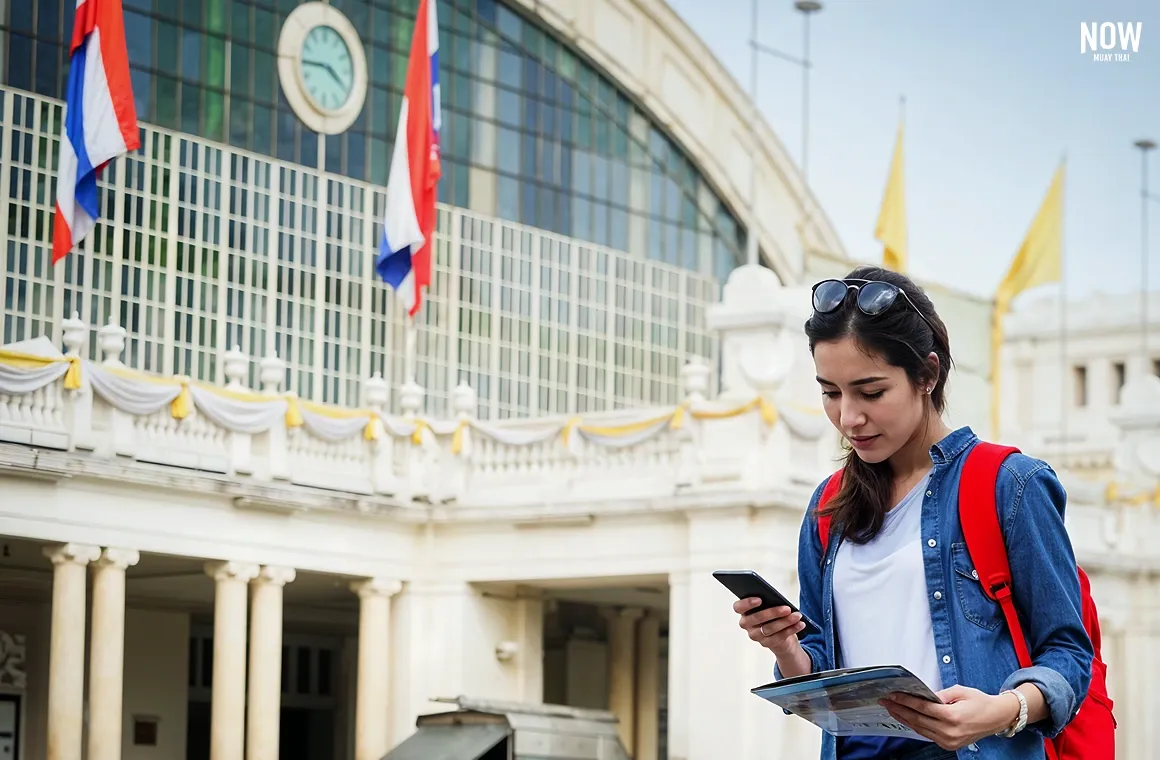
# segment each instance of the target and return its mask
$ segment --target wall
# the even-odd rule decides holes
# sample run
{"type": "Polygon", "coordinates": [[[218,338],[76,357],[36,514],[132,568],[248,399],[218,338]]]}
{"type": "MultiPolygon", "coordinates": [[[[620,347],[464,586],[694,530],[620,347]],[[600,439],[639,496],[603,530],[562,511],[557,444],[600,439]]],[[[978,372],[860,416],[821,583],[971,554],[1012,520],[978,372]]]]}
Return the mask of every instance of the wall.
{"type": "Polygon", "coordinates": [[[126,612],[125,629],[125,669],[123,723],[123,760],[183,760],[186,755],[188,648],[190,629],[189,615],[185,613],[146,610],[129,608],[126,612]],[[158,718],[157,746],[134,746],[133,741],[133,716],[152,716],[158,718]]]}
{"type": "MultiPolygon", "coordinates": [[[[38,760],[45,756],[49,647],[51,624],[51,607],[47,604],[0,601],[0,629],[9,634],[23,634],[25,638],[26,656],[24,667],[26,683],[21,706],[21,745],[20,756],[15,760],[38,760]]],[[[7,693],[21,693],[17,689],[0,686],[0,691],[7,693]]]]}

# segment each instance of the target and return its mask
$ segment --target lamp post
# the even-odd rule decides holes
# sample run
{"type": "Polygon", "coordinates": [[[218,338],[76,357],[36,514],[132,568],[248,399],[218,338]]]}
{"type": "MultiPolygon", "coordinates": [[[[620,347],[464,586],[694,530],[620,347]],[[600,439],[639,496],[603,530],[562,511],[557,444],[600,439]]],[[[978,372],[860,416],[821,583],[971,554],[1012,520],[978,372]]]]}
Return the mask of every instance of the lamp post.
{"type": "Polygon", "coordinates": [[[1144,364],[1143,372],[1147,373],[1148,355],[1148,315],[1149,279],[1148,254],[1148,203],[1150,199],[1148,187],[1148,152],[1156,148],[1156,143],[1149,139],[1139,139],[1134,144],[1141,152],[1141,262],[1141,281],[1140,292],[1141,314],[1141,360],[1144,364]]]}
{"type": "MultiPolygon", "coordinates": [[[[794,8],[803,15],[803,56],[798,58],[766,45],[757,40],[758,26],[758,7],[761,0],[751,0],[751,36],[749,42],[751,50],[750,93],[753,108],[750,125],[750,131],[755,149],[757,142],[757,124],[759,117],[757,102],[758,78],[758,54],[762,53],[795,64],[802,68],[802,156],[801,161],[803,186],[808,188],[809,111],[810,33],[810,16],[823,8],[821,0],[795,0],[794,8]]],[[[756,233],[756,160],[751,164],[749,203],[749,226],[747,238],[747,264],[754,265],[760,263],[756,233]]]]}

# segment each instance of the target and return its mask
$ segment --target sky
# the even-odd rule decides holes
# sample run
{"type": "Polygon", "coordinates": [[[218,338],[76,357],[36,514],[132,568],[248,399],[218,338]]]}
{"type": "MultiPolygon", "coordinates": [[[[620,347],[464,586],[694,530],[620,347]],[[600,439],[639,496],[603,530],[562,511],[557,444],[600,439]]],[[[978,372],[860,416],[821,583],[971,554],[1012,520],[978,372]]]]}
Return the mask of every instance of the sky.
{"type": "MultiPolygon", "coordinates": [[[[1132,143],[1144,136],[1160,143],[1160,1],[1132,0],[824,0],[824,9],[811,17],[810,34],[809,182],[852,258],[880,262],[881,246],[873,237],[900,116],[900,97],[905,96],[905,171],[911,274],[985,296],[992,295],[1021,243],[1062,159],[1066,161],[1063,289],[1070,299],[1098,292],[1138,294],[1141,282],[1141,153],[1132,143]],[[1080,51],[1080,22],[1143,22],[1139,48],[1126,62],[1096,62],[1080,51]]],[[[671,7],[697,32],[744,89],[749,93],[751,0],[668,0],[671,7]]],[[[765,54],[759,60],[757,103],[795,162],[802,154],[802,68],[765,54]]],[[[791,0],[759,0],[758,40],[796,58],[803,52],[803,23],[791,0]]],[[[1149,288],[1160,289],[1160,149],[1149,158],[1152,191],[1159,200],[1150,203],[1149,288]]],[[[1027,296],[1029,300],[1057,294],[1061,288],[1050,284],[1027,296]]]]}

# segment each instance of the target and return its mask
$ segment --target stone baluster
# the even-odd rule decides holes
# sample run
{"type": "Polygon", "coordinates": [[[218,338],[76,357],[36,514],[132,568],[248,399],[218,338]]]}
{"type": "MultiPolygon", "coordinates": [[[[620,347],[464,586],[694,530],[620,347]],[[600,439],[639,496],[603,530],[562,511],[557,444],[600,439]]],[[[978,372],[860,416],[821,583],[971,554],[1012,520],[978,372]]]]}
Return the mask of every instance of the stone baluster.
{"type": "MultiPolygon", "coordinates": [[[[390,495],[395,495],[400,490],[400,484],[394,470],[394,451],[395,441],[385,430],[381,429],[377,439],[371,443],[369,461],[371,482],[375,493],[390,495]]],[[[370,410],[381,417],[386,415],[389,396],[389,388],[381,373],[377,372],[363,382],[364,403],[370,410]]]]}
{"type": "Polygon", "coordinates": [[[462,380],[452,393],[452,408],[456,416],[458,426],[459,449],[458,453],[453,452],[454,437],[450,448],[442,453],[445,477],[439,478],[439,501],[455,501],[464,493],[469,483],[469,474],[471,470],[473,434],[469,423],[474,419],[478,402],[477,394],[468,383],[462,380]]]}
{"type": "MultiPolygon", "coordinates": [[[[406,490],[411,499],[429,499],[428,476],[428,460],[422,446],[407,444],[404,449],[406,490]]],[[[424,389],[413,380],[407,380],[400,389],[400,404],[404,420],[418,422],[425,394],[424,389]]]]}
{"type": "Polygon", "coordinates": [[[700,427],[692,416],[692,412],[706,401],[710,382],[711,368],[703,357],[693,355],[681,370],[681,376],[686,406],[683,424],[676,433],[680,446],[677,468],[674,473],[675,483],[678,488],[686,488],[696,485],[700,480],[700,427]]]}
{"type": "Polygon", "coordinates": [[[126,341],[126,330],[111,320],[106,325],[98,330],[98,344],[103,355],[102,365],[115,367],[124,366],[121,360],[121,355],[124,350],[126,341]]]}
{"type": "Polygon", "coordinates": [[[694,354],[680,371],[686,400],[693,404],[705,402],[709,388],[711,370],[704,358],[694,354]]]}
{"type": "Polygon", "coordinates": [[[277,395],[285,378],[287,364],[275,353],[262,359],[259,364],[259,377],[262,393],[269,395],[277,395]]]}
{"type": "MultiPolygon", "coordinates": [[[[260,449],[264,438],[266,448],[265,457],[256,457],[254,464],[256,469],[255,476],[260,478],[283,479],[291,479],[291,469],[288,451],[288,438],[297,433],[283,424],[272,426],[267,434],[254,441],[254,445],[260,449]]],[[[262,395],[279,396],[286,373],[286,362],[275,353],[263,358],[259,363],[259,379],[262,395]]]]}
{"type": "MultiPolygon", "coordinates": [[[[92,405],[93,401],[90,381],[86,374],[82,371],[82,386],[79,390],[66,392],[64,400],[64,421],[70,437],[70,446],[74,449],[92,450],[94,446],[92,438],[92,405]]],[[[81,320],[77,312],[73,312],[72,317],[63,321],[62,326],[63,330],[62,341],[67,349],[64,355],[82,360],[87,352],[88,325],[81,320]]]]}
{"type": "Polygon", "coordinates": [[[240,350],[239,345],[235,345],[223,354],[223,370],[226,380],[225,387],[230,390],[239,391],[248,390],[244,382],[249,370],[250,359],[240,350]]]}
{"type": "MultiPolygon", "coordinates": [[[[223,372],[225,377],[225,389],[234,392],[246,393],[250,390],[244,382],[248,378],[250,359],[240,349],[239,345],[234,345],[231,349],[225,352],[222,357],[223,372]]],[[[228,450],[230,454],[230,466],[233,473],[249,475],[254,474],[253,453],[253,437],[248,434],[231,432],[228,435],[228,450]]]]}
{"type": "MultiPolygon", "coordinates": [[[[110,408],[109,415],[112,453],[118,456],[135,457],[137,453],[136,421],[134,417],[115,408],[110,408]]],[[[115,368],[124,367],[121,357],[126,345],[126,330],[111,319],[106,325],[98,329],[98,345],[102,355],[101,366],[115,368]]]]}
{"type": "MultiPolygon", "coordinates": [[[[721,301],[707,310],[708,325],[719,333],[721,354],[720,399],[730,406],[747,403],[760,396],[769,402],[791,403],[796,396],[804,401],[804,394],[814,381],[801,327],[809,312],[810,298],[808,288],[787,288],[772,270],[753,265],[736,268],[723,289],[721,301]]],[[[821,457],[794,457],[795,446],[787,426],[781,421],[770,428],[756,411],[704,427],[701,449],[706,479],[742,482],[749,488],[764,489],[786,484],[795,470],[813,466],[821,457]]]]}

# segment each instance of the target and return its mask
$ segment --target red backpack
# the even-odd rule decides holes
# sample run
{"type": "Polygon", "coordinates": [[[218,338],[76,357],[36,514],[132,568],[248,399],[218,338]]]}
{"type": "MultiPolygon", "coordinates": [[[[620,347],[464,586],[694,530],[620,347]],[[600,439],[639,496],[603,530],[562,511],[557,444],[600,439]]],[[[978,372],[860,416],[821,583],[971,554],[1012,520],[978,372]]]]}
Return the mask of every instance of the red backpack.
{"type": "MultiPolygon", "coordinates": [[[[979,441],[968,454],[960,481],[959,505],[961,522],[968,549],[986,596],[999,603],[1003,611],[1021,667],[1029,667],[1032,663],[1026,639],[1019,621],[1012,596],[1012,579],[996,506],[996,486],[999,469],[1005,458],[1019,449],[979,441]]],[[[1082,569],[1077,567],[1081,590],[1083,623],[1094,647],[1091,682],[1087,696],[1076,716],[1054,739],[1044,741],[1048,760],[1114,760],[1116,723],[1106,685],[1106,666],[1101,657],[1101,639],[1098,617],[1088,577],[1082,569]]],[[[818,504],[819,510],[836,494],[840,486],[842,470],[838,470],[826,483],[818,504]]],[[[830,539],[831,515],[821,515],[817,522],[824,556],[830,539]]]]}

